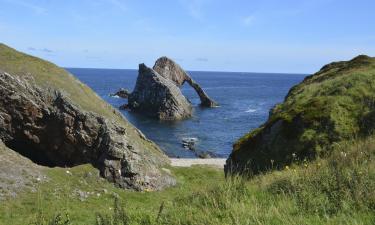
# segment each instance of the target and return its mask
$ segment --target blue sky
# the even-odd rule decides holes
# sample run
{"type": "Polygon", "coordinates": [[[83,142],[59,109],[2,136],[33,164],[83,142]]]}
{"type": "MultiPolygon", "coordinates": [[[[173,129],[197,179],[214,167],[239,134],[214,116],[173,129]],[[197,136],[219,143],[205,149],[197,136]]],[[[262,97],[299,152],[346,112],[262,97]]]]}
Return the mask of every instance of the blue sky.
{"type": "Polygon", "coordinates": [[[142,61],[151,66],[159,56],[165,55],[174,59],[186,69],[193,70],[258,72],[313,73],[329,61],[346,60],[360,54],[375,55],[375,0],[367,0],[226,0],[58,0],[0,0],[0,41],[17,49],[49,60],[61,66],[70,67],[114,68],[136,68],[142,61]]]}

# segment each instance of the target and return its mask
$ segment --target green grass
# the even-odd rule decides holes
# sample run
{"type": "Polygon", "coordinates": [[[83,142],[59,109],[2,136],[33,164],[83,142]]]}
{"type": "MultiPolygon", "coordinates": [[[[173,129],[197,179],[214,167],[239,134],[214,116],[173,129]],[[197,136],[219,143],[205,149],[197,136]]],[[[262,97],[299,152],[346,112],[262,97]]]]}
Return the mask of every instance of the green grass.
{"type": "Polygon", "coordinates": [[[249,180],[238,177],[224,178],[223,171],[209,167],[171,168],[178,180],[178,186],[159,192],[135,192],[118,189],[106,181],[98,177],[96,169],[86,165],[69,169],[59,168],[48,169],[49,182],[40,184],[38,193],[24,193],[15,199],[10,199],[0,205],[0,224],[26,224],[39,221],[38,225],[47,224],[64,224],[68,218],[70,224],[97,224],[102,225],[115,224],[255,224],[372,224],[375,220],[375,137],[364,141],[359,141],[348,143],[338,146],[330,157],[312,162],[303,162],[297,160],[290,166],[281,171],[276,171],[256,176],[249,180]],[[94,193],[84,201],[80,201],[77,195],[73,194],[75,189],[94,193]],[[46,223],[51,220],[61,221],[59,223],[46,223]],[[116,197],[119,201],[114,204],[116,197]],[[105,194],[102,189],[108,190],[105,194]],[[65,172],[69,170],[71,175],[65,172]]]}
{"type": "Polygon", "coordinates": [[[65,97],[69,98],[74,105],[88,112],[93,112],[126,128],[126,133],[131,144],[138,147],[145,152],[141,154],[149,154],[150,151],[157,156],[164,157],[164,156],[158,146],[151,142],[140,137],[138,131],[123,117],[121,113],[103,100],[90,88],[81,82],[71,74],[65,70],[52,63],[30,55],[25,54],[0,43],[0,71],[4,71],[11,74],[14,77],[18,77],[26,79],[30,82],[35,82],[41,89],[61,92],[65,97]]]}
{"type": "Polygon", "coordinates": [[[5,203],[0,205],[0,224],[24,224],[25,221],[33,221],[42,210],[44,218],[49,218],[57,212],[64,212],[66,209],[72,220],[79,224],[90,224],[94,222],[95,218],[95,213],[109,213],[113,207],[113,197],[118,195],[129,211],[135,213],[141,212],[145,214],[156,215],[160,206],[163,201],[169,202],[178,196],[186,196],[192,192],[211,187],[224,181],[222,172],[215,169],[196,167],[189,169],[173,169],[173,172],[178,176],[179,186],[160,192],[144,192],[142,193],[120,189],[98,176],[98,171],[90,165],[82,165],[71,169],[59,168],[45,169],[50,180],[39,185],[38,192],[34,193],[21,193],[17,199],[10,199],[5,203]],[[94,193],[84,201],[80,201],[75,193],[75,189],[87,192],[94,193]],[[96,195],[100,192],[100,198],[96,195]],[[70,171],[72,175],[65,172],[70,171]],[[103,189],[107,189],[106,194],[103,189]]]}
{"type": "Polygon", "coordinates": [[[115,119],[116,116],[113,112],[113,108],[99,98],[90,88],[82,83],[72,75],[65,70],[47,61],[17,51],[5,45],[0,43],[0,69],[13,75],[14,77],[16,75],[28,79],[34,80],[37,84],[43,88],[46,88],[59,90],[72,100],[75,104],[80,106],[85,110],[95,112],[105,117],[115,119]]]}
{"type": "Polygon", "coordinates": [[[232,157],[234,169],[238,168],[239,172],[247,167],[254,172],[265,171],[274,166],[279,169],[291,163],[293,159],[292,155],[296,154],[300,160],[328,156],[336,143],[357,138],[365,138],[375,132],[375,122],[374,118],[375,110],[375,58],[364,56],[359,56],[349,61],[329,64],[313,75],[308,77],[302,82],[291,89],[286,97],[284,102],[275,106],[269,118],[265,124],[242,137],[235,143],[232,157]]]}
{"type": "MultiPolygon", "coordinates": [[[[271,141],[261,143],[260,148],[266,146],[269,154],[259,155],[258,160],[273,166],[272,159],[279,170],[255,176],[248,180],[236,176],[225,179],[223,171],[207,167],[177,168],[170,168],[177,179],[178,186],[158,192],[137,192],[119,189],[98,175],[98,170],[90,165],[83,165],[72,168],[49,168],[43,169],[49,180],[38,184],[36,192],[21,191],[16,198],[10,198],[0,203],[0,225],[17,224],[23,225],[28,224],[44,225],[49,224],[96,224],[100,225],[131,224],[202,224],[206,225],[231,224],[375,224],[375,137],[368,138],[374,128],[375,100],[374,89],[375,59],[361,57],[349,62],[335,63],[327,66],[314,76],[306,79],[304,83],[293,88],[285,102],[275,108],[269,121],[262,127],[245,136],[236,144],[235,148],[246,148],[244,159],[246,158],[251,145],[258,144],[254,138],[263,133],[265,126],[269,128],[278,121],[282,121],[282,126],[273,131],[271,141]],[[329,154],[319,154],[328,144],[330,150],[329,154]],[[304,155],[314,154],[316,160],[311,162],[304,155]]],[[[27,79],[33,79],[40,87],[61,90],[76,104],[85,110],[95,112],[109,119],[119,120],[123,124],[130,127],[115,110],[99,98],[86,86],[62,69],[48,62],[18,52],[4,45],[0,45],[0,69],[27,79]]],[[[155,146],[151,142],[141,141],[141,144],[155,146]]],[[[132,133],[136,134],[135,129],[130,129],[132,133]]]]}

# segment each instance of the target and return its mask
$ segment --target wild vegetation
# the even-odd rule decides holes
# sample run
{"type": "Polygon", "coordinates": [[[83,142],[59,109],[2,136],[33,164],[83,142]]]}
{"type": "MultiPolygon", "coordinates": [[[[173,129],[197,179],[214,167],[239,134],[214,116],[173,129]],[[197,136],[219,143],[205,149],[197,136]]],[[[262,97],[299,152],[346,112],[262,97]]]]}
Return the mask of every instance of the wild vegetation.
{"type": "MultiPolygon", "coordinates": [[[[136,140],[139,135],[127,121],[123,118],[122,114],[96,95],[94,91],[65,70],[50,62],[15,50],[4,44],[0,43],[0,70],[11,74],[14,76],[18,76],[34,82],[43,89],[57,90],[64,94],[67,97],[76,105],[86,111],[93,112],[107,119],[115,121],[120,125],[126,127],[128,131],[127,135],[136,140]]],[[[140,140],[140,144],[146,146],[150,149],[156,148],[151,142],[140,140]]],[[[155,150],[154,153],[158,154],[159,150],[155,150]]]]}
{"type": "MultiPolygon", "coordinates": [[[[6,179],[0,180],[7,185],[0,185],[0,194],[7,193],[12,189],[20,187],[16,195],[0,195],[0,224],[66,225],[75,224],[117,225],[132,224],[202,224],[206,225],[227,224],[375,224],[375,137],[372,132],[375,127],[373,116],[375,109],[375,59],[364,56],[360,56],[350,61],[329,64],[313,76],[307,77],[303,83],[292,88],[284,102],[273,109],[269,120],[262,126],[239,140],[234,147],[234,157],[239,157],[250,170],[246,177],[235,175],[225,177],[223,171],[215,168],[198,166],[187,168],[165,167],[163,171],[174,174],[177,179],[177,185],[155,193],[147,189],[140,192],[121,189],[99,176],[99,171],[91,165],[82,165],[70,168],[51,168],[35,166],[29,174],[24,172],[26,168],[16,167],[13,173],[21,179],[27,176],[27,182],[14,183],[13,179],[8,179],[11,174],[1,173],[6,179]]],[[[33,80],[41,86],[61,90],[78,105],[88,111],[92,111],[111,119],[118,120],[130,127],[115,110],[92,93],[89,88],[61,69],[45,61],[20,53],[0,44],[0,68],[17,75],[33,80]]],[[[20,158],[0,142],[1,155],[10,159],[0,172],[7,171],[20,158]]],[[[22,165],[27,165],[32,161],[21,160],[22,165]]],[[[143,140],[145,145],[154,145],[150,142],[143,140]]],[[[130,130],[131,135],[136,135],[136,131],[130,130]]]]}
{"type": "Polygon", "coordinates": [[[88,165],[81,166],[70,169],[58,168],[48,169],[49,181],[40,183],[36,193],[25,192],[15,199],[8,199],[0,207],[0,224],[61,224],[96,224],[100,225],[115,224],[250,224],[373,224],[375,220],[375,137],[370,139],[338,144],[329,157],[311,162],[296,161],[282,170],[255,176],[250,179],[245,179],[237,176],[225,178],[221,170],[208,167],[170,168],[178,179],[178,186],[159,192],[136,192],[120,190],[99,177],[96,170],[88,165]]]}
{"type": "Polygon", "coordinates": [[[361,138],[366,138],[373,134],[375,126],[373,116],[375,112],[375,59],[367,56],[359,56],[349,61],[332,63],[325,66],[316,74],[306,77],[304,81],[292,88],[286,97],[284,102],[275,106],[271,112],[268,120],[260,127],[250,132],[235,143],[233,151],[228,162],[232,164],[226,170],[256,172],[264,171],[273,168],[281,169],[295,160],[309,160],[329,156],[335,145],[341,142],[361,138]]]}

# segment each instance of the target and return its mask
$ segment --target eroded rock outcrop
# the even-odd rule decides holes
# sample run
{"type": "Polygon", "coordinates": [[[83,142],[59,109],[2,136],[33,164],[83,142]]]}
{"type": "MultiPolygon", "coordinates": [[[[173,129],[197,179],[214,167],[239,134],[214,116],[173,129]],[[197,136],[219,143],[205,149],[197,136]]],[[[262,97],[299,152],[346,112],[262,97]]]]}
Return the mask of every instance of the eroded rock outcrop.
{"type": "Polygon", "coordinates": [[[130,93],[127,89],[122,88],[116,92],[112,94],[109,95],[113,97],[116,96],[117,96],[121,98],[126,98],[124,99],[129,98],[127,97],[131,94],[130,93]]]}
{"type": "Polygon", "coordinates": [[[115,183],[120,187],[138,190],[159,190],[175,184],[175,179],[162,168],[169,164],[169,160],[155,144],[147,139],[142,133],[127,122],[120,113],[107,104],[86,86],[62,69],[48,62],[26,55],[0,44],[0,140],[9,148],[20,153],[39,164],[47,166],[72,166],[86,163],[90,163],[97,167],[104,178],[115,183]]]}
{"type": "Polygon", "coordinates": [[[129,104],[128,103],[129,108],[133,111],[139,112],[148,116],[164,120],[175,120],[187,118],[192,115],[192,107],[190,103],[181,92],[179,88],[173,81],[162,76],[152,69],[140,63],[139,68],[139,72],[136,85],[128,100],[129,104]]]}
{"type": "Polygon", "coordinates": [[[179,65],[172,60],[166,57],[161,57],[156,61],[154,66],[153,69],[159,74],[165,78],[171,80],[179,87],[180,87],[186,82],[192,87],[194,88],[200,98],[201,102],[201,106],[208,107],[214,107],[218,105],[218,104],[209,97],[200,86],[200,85],[193,80],[179,65]]]}

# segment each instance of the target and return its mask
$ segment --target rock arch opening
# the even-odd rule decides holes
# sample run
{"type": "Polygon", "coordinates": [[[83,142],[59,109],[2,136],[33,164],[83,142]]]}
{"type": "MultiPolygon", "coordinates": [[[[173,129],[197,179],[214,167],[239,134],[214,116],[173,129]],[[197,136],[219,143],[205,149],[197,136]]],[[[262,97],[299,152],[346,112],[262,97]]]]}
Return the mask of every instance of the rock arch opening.
{"type": "Polygon", "coordinates": [[[201,102],[200,105],[204,107],[214,107],[218,105],[218,104],[209,97],[204,91],[199,84],[192,79],[190,75],[186,72],[176,63],[172,60],[166,57],[161,57],[156,61],[154,66],[153,67],[154,70],[162,76],[166,78],[167,79],[171,80],[179,87],[180,87],[186,83],[192,87],[195,91],[199,97],[201,102]]]}

